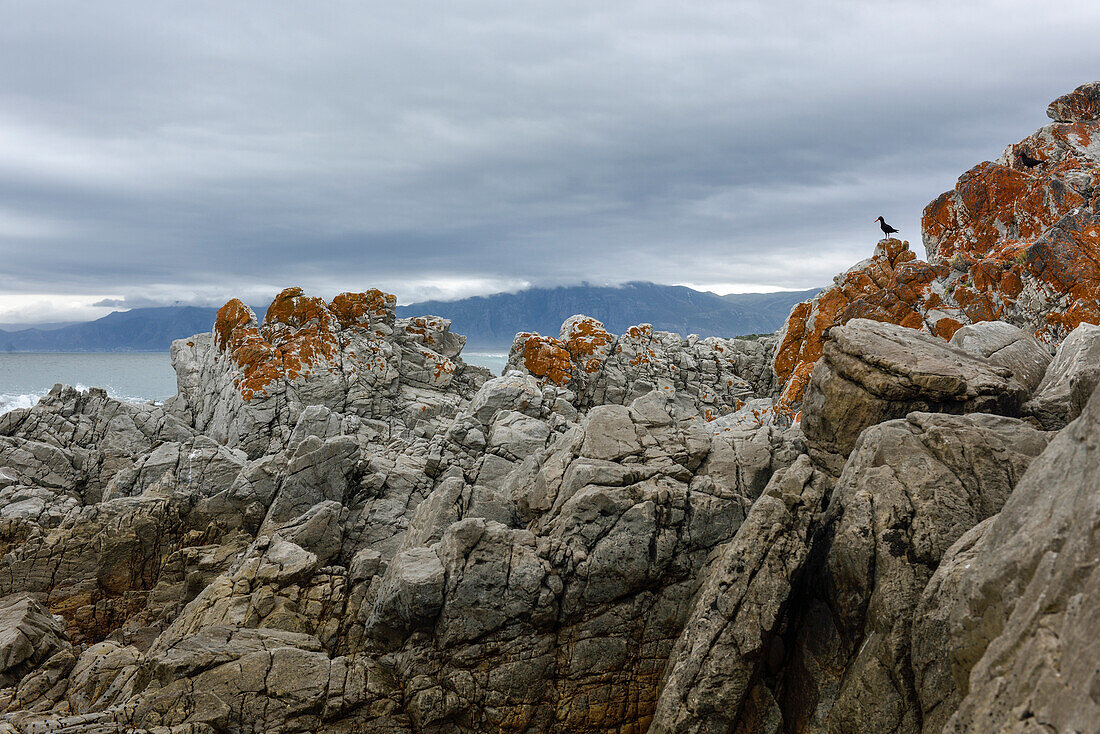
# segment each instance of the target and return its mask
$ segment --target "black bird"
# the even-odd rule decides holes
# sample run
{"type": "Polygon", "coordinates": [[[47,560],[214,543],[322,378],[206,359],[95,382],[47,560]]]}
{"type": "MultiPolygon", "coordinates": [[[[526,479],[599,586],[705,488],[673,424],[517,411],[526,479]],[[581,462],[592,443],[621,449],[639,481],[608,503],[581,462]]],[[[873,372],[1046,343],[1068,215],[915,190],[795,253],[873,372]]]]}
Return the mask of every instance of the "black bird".
{"type": "Polygon", "coordinates": [[[1031,157],[1027,151],[1020,151],[1019,155],[1022,163],[1028,168],[1032,168],[1042,163],[1042,160],[1031,157]]]}
{"type": "Polygon", "coordinates": [[[893,233],[897,233],[899,231],[888,224],[887,224],[882,216],[879,216],[875,221],[879,223],[882,230],[885,236],[888,237],[893,233]]]}

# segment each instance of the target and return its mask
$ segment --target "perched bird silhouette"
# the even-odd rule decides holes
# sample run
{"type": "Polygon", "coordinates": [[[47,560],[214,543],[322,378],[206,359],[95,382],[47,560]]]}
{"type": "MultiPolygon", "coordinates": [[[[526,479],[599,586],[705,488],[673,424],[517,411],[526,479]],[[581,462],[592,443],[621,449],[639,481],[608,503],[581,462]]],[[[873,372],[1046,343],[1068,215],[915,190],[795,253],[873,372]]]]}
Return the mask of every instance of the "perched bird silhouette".
{"type": "Polygon", "coordinates": [[[1031,157],[1025,149],[1019,152],[1020,161],[1028,168],[1032,168],[1042,163],[1042,160],[1031,157]]]}
{"type": "Polygon", "coordinates": [[[882,216],[879,216],[875,221],[879,223],[882,230],[885,236],[888,237],[893,233],[897,233],[899,231],[888,224],[887,224],[882,216]]]}

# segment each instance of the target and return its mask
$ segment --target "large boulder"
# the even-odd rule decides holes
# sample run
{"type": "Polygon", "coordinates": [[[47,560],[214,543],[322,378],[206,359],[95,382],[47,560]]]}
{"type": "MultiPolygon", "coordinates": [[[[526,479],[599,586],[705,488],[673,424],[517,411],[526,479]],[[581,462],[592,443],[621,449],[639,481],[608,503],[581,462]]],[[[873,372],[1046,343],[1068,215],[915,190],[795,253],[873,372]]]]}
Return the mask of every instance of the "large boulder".
{"type": "Polygon", "coordinates": [[[1100,553],[1100,454],[1096,449],[1096,437],[1100,431],[1100,394],[1095,392],[1079,418],[1058,434],[1043,453],[1032,463],[999,513],[973,529],[952,545],[921,596],[912,632],[914,679],[927,731],[950,731],[1090,731],[1100,719],[1100,707],[1093,696],[1081,694],[1097,687],[1097,673],[1100,584],[1096,561],[1100,553]]]}
{"type": "Polygon", "coordinates": [[[1100,326],[1083,323],[1076,328],[1059,347],[1033,397],[1024,407],[1025,412],[1033,416],[1048,430],[1060,429],[1077,417],[1100,380],[1100,326]]]}
{"type": "Polygon", "coordinates": [[[988,321],[962,327],[951,338],[949,344],[977,357],[984,358],[993,364],[1010,369],[1015,379],[1031,394],[1043,379],[1051,359],[1050,353],[1030,334],[1010,324],[1000,321],[988,321]]]}
{"type": "Polygon", "coordinates": [[[1018,413],[1025,397],[1024,388],[1012,378],[1012,371],[952,347],[936,336],[888,323],[858,319],[832,329],[821,360],[815,369],[804,400],[802,426],[813,454],[836,474],[862,431],[869,426],[916,411],[955,413],[988,412],[1009,415],[1018,413]]]}
{"type": "Polygon", "coordinates": [[[904,419],[890,421],[864,430],[836,485],[814,547],[817,562],[808,572],[810,593],[801,599],[793,657],[786,674],[783,703],[789,727],[836,731],[920,732],[922,719],[911,660],[912,620],[921,594],[951,544],[980,522],[998,512],[1034,458],[1044,450],[1051,436],[1020,420],[986,414],[953,415],[913,413],[904,419]]]}

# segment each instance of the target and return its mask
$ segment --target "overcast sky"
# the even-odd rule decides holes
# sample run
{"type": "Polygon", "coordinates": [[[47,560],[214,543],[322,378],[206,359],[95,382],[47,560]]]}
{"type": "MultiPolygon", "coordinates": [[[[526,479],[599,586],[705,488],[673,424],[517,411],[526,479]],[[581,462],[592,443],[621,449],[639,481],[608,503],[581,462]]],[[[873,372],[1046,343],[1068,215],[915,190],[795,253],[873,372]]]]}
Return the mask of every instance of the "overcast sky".
{"type": "Polygon", "coordinates": [[[652,280],[726,292],[819,286],[873,250],[880,213],[922,252],[919,230],[921,208],[967,169],[1042,126],[1048,101],[1100,75],[1100,2],[963,2],[660,2],[488,1],[440,2],[57,2],[0,2],[0,322],[93,318],[119,306],[176,302],[218,304],[235,295],[257,304],[289,284],[325,295],[382,286],[406,302],[544,285],[652,280]]]}

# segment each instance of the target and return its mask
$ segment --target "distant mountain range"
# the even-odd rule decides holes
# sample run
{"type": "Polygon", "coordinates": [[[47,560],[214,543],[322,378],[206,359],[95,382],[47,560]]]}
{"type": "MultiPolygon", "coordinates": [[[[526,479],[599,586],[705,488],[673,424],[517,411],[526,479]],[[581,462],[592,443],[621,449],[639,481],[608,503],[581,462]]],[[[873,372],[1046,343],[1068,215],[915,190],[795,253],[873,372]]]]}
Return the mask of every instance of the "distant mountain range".
{"type": "Polygon", "coordinates": [[[619,286],[575,286],[551,288],[533,288],[514,293],[503,293],[454,301],[429,301],[398,307],[398,316],[431,314],[451,319],[453,330],[468,337],[468,348],[507,348],[517,332],[528,331],[557,336],[563,321],[571,315],[582,313],[600,320],[613,333],[619,334],[631,326],[641,323],[651,323],[658,330],[705,336],[738,336],[773,332],[781,327],[795,304],[813,297],[820,289],[790,292],[718,295],[681,286],[660,285],[646,282],[632,282],[619,286]]]}
{"type": "MultiPolygon", "coordinates": [[[[597,318],[616,334],[637,323],[652,323],[656,329],[688,334],[731,336],[773,332],[782,325],[793,305],[813,296],[818,290],[764,294],[738,294],[722,296],[685,287],[630,282],[620,287],[581,286],[541,288],[452,301],[427,301],[398,308],[398,316],[430,314],[452,319],[454,331],[468,336],[468,349],[507,349],[517,331],[535,331],[556,336],[564,319],[579,312],[597,318]]],[[[166,351],[173,340],[211,330],[218,309],[188,306],[167,306],[116,312],[97,320],[58,327],[53,324],[11,331],[0,331],[0,352],[99,352],[166,351]]],[[[263,307],[256,310],[262,319],[263,307]]],[[[19,326],[4,324],[9,330],[19,326]]]]}
{"type": "Polygon", "coordinates": [[[102,352],[167,351],[172,340],[211,330],[217,312],[216,308],[185,306],[137,308],[122,312],[115,312],[94,321],[73,324],[59,328],[32,328],[8,332],[0,332],[0,351],[37,352],[102,352]]]}

